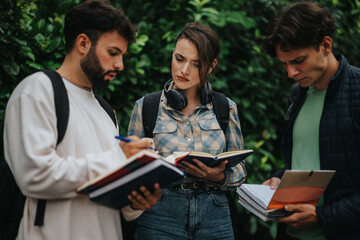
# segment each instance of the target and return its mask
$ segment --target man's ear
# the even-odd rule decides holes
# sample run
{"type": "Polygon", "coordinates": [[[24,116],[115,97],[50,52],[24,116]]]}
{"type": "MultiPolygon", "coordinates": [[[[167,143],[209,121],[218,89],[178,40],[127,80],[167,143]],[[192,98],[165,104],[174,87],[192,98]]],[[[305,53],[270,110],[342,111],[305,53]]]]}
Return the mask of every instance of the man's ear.
{"type": "Polygon", "coordinates": [[[333,42],[331,37],[329,36],[325,36],[323,39],[322,43],[320,45],[320,50],[325,54],[323,55],[328,56],[332,51],[332,46],[333,42]]]}
{"type": "Polygon", "coordinates": [[[80,55],[86,55],[89,50],[91,47],[91,42],[89,38],[86,34],[82,33],[78,35],[75,42],[75,47],[80,55]]]}

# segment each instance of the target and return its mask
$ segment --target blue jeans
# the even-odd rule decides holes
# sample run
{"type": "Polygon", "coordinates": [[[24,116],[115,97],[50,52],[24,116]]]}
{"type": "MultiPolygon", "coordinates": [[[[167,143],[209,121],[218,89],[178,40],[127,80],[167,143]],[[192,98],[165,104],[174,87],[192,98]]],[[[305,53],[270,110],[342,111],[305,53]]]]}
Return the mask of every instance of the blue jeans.
{"type": "Polygon", "coordinates": [[[139,217],[136,235],[136,239],[141,240],[163,240],[174,239],[178,240],[217,239],[234,239],[229,209],[228,204],[228,200],[224,192],[216,191],[211,190],[207,192],[206,191],[184,190],[180,188],[164,188],[162,191],[162,198],[157,202],[155,206],[146,211],[139,217]]]}

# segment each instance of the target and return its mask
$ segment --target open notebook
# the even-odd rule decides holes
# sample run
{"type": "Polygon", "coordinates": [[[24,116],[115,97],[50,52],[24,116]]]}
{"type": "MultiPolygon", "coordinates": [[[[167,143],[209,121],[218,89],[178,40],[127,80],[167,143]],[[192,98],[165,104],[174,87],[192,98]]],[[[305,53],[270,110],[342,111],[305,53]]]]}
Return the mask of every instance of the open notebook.
{"type": "Polygon", "coordinates": [[[283,209],[285,205],[292,204],[307,204],[316,205],[325,190],[331,179],[335,173],[335,171],[331,170],[305,171],[301,170],[286,170],[277,189],[272,191],[269,186],[258,184],[243,184],[237,189],[237,193],[239,196],[239,203],[255,215],[265,221],[267,221],[273,218],[285,216],[291,214],[283,209]]]}

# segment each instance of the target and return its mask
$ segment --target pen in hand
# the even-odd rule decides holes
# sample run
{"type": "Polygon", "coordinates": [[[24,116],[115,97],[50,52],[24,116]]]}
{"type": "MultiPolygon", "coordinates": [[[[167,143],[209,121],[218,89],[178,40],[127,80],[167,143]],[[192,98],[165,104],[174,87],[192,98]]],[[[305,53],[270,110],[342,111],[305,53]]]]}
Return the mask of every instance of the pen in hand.
{"type": "Polygon", "coordinates": [[[128,143],[129,142],[133,142],[131,139],[124,137],[120,135],[116,135],[118,136],[115,136],[115,138],[128,143]]]}
{"type": "MultiPolygon", "coordinates": [[[[120,135],[116,135],[118,136],[115,136],[115,138],[121,141],[123,141],[127,143],[132,142],[134,141],[126,137],[120,135]]],[[[147,149],[154,150],[153,147],[147,147],[149,148],[147,149]]],[[[152,144],[153,146],[153,141],[152,144]]]]}

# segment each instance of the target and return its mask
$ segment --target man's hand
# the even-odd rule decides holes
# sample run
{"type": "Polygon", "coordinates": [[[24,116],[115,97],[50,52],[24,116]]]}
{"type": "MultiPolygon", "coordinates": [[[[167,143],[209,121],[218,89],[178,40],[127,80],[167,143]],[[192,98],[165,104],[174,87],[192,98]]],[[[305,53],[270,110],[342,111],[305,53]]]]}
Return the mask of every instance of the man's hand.
{"type": "Polygon", "coordinates": [[[223,161],[219,166],[215,167],[212,168],[207,166],[200,161],[196,159],[192,159],[194,164],[184,161],[180,164],[178,164],[178,167],[185,172],[186,172],[198,178],[206,179],[206,180],[217,183],[223,181],[225,177],[225,173],[224,172],[226,163],[228,162],[227,160],[223,161]]]}
{"type": "Polygon", "coordinates": [[[129,136],[128,138],[133,141],[129,142],[127,142],[121,141],[119,144],[123,151],[126,157],[128,158],[132,156],[142,150],[151,148],[155,147],[153,145],[153,140],[150,138],[142,138],[141,141],[138,137],[134,136],[129,136]]]}
{"type": "Polygon", "coordinates": [[[275,177],[272,178],[267,180],[268,181],[263,182],[263,185],[269,185],[271,190],[272,188],[273,190],[277,188],[280,183],[281,180],[279,178],[275,177]]]}
{"type": "Polygon", "coordinates": [[[145,210],[150,208],[155,205],[158,200],[160,200],[161,196],[161,191],[160,186],[157,182],[155,185],[154,183],[154,193],[152,193],[144,187],[145,186],[140,187],[140,191],[142,192],[143,196],[137,192],[136,191],[132,191],[132,192],[128,197],[128,198],[131,202],[131,207],[136,210],[145,210]]]}
{"type": "Polygon", "coordinates": [[[295,212],[295,213],[287,217],[283,217],[278,219],[279,222],[285,223],[295,228],[301,228],[307,226],[314,225],[318,223],[317,215],[315,206],[309,204],[305,204],[303,205],[286,205],[285,208],[286,211],[295,212]]]}

